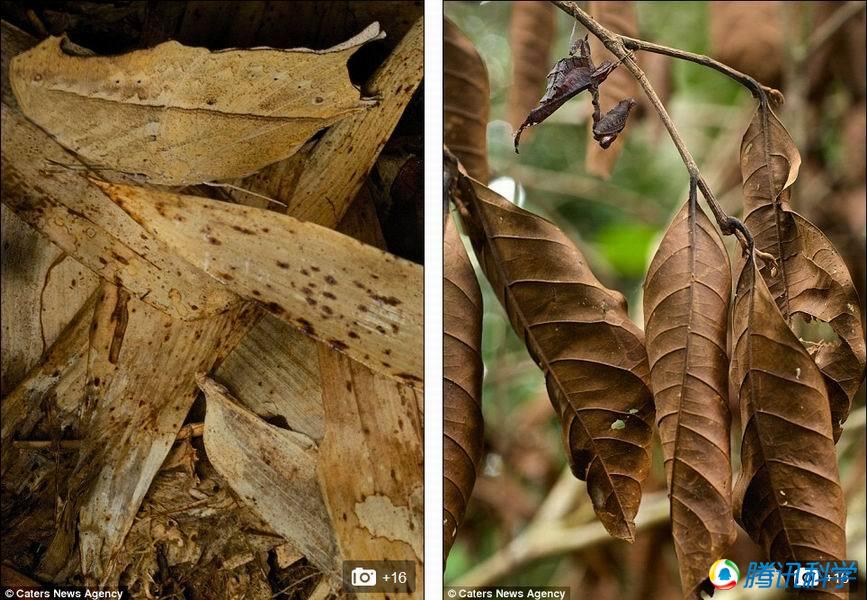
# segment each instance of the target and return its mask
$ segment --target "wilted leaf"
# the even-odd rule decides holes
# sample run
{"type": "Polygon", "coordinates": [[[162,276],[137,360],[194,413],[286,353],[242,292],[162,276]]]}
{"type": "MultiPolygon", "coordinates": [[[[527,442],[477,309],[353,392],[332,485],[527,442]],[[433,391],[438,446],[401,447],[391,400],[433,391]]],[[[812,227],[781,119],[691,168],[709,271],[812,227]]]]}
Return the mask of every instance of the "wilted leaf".
{"type": "Polygon", "coordinates": [[[444,258],[443,273],[443,488],[443,533],[444,557],[448,556],[470,498],[484,450],[483,423],[481,401],[483,366],[481,357],[482,297],[475,273],[455,224],[449,215],[446,222],[443,245],[444,258]]]}
{"type": "Polygon", "coordinates": [[[547,76],[546,91],[536,107],[531,110],[516,132],[514,138],[515,149],[517,154],[522,132],[525,128],[539,124],[551,115],[568,100],[580,93],[604,81],[617,65],[606,60],[598,68],[594,66],[590,53],[590,49],[586,36],[574,44],[569,56],[558,60],[547,76]]]}
{"type": "Polygon", "coordinates": [[[726,352],[731,276],[728,257],[719,234],[701,209],[688,202],[680,210],[669,227],[649,268],[644,287],[644,310],[646,342],[657,414],[657,422],[663,450],[671,504],[672,532],[677,553],[684,597],[701,599],[701,590],[713,591],[707,579],[710,564],[725,556],[736,535],[731,512],[730,415],[727,398],[728,357],[726,352]]]}
{"type": "Polygon", "coordinates": [[[592,130],[594,140],[597,141],[602,149],[608,149],[616,140],[625,127],[630,110],[636,105],[636,101],[632,98],[627,98],[619,102],[593,125],[592,130]]]}
{"type": "Polygon", "coordinates": [[[643,332],[629,320],[624,296],[603,286],[594,276],[578,249],[555,225],[512,204],[483,185],[472,182],[477,201],[466,202],[470,214],[465,223],[479,261],[509,317],[513,327],[546,377],[548,394],[562,422],[564,441],[574,476],[587,481],[588,492],[600,521],[613,536],[633,540],[635,515],[641,499],[641,483],[648,474],[653,410],[643,332]]]}
{"type": "MultiPolygon", "coordinates": [[[[588,3],[587,10],[599,23],[616,33],[632,37],[638,37],[638,25],[635,5],[634,1],[592,1],[588,3]]],[[[594,126],[588,135],[585,165],[588,172],[603,178],[610,177],[623,146],[623,141],[616,141],[616,134],[622,129],[622,125],[612,139],[604,144],[593,143],[601,141],[594,126]]],[[[625,99],[630,99],[637,94],[638,88],[636,81],[628,71],[621,69],[611,74],[599,91],[600,110],[606,113],[610,112],[625,99]]],[[[616,58],[594,35],[589,41],[592,54],[599,60],[604,58],[613,62],[616,58]]],[[[639,60],[645,60],[643,55],[639,60]]],[[[623,119],[625,126],[625,115],[623,119]]]]}
{"type": "Polygon", "coordinates": [[[512,75],[508,93],[508,120],[514,128],[518,128],[528,113],[537,104],[538,92],[544,82],[549,69],[551,49],[556,38],[556,8],[550,2],[539,0],[512,2],[509,36],[509,44],[511,51],[512,75]]]}
{"type": "Polygon", "coordinates": [[[249,508],[263,519],[276,532],[297,546],[312,563],[331,577],[340,578],[339,559],[328,513],[320,490],[316,468],[318,453],[315,443],[305,435],[271,425],[237,404],[225,388],[211,379],[201,376],[197,380],[205,394],[207,402],[204,434],[203,438],[208,459],[249,508]]]}
{"type": "Polygon", "coordinates": [[[835,343],[822,345],[814,358],[828,381],[835,440],[839,437],[842,424],[848,415],[849,406],[863,379],[865,363],[865,344],[861,326],[858,296],[844,262],[831,243],[814,225],[792,210],[789,203],[790,187],[796,180],[801,161],[799,153],[787,131],[768,106],[759,105],[740,147],[744,197],[744,222],[753,234],[758,249],[775,257],[779,264],[762,266],[761,271],[773,298],[787,322],[798,314],[828,322],[841,340],[835,343]]]}
{"type": "MultiPolygon", "coordinates": [[[[822,375],[803,346],[784,321],[753,261],[747,259],[739,275],[733,307],[732,336],[731,386],[739,396],[744,433],[741,450],[742,471],[735,486],[735,517],[772,561],[824,562],[843,559],[846,555],[844,498],[839,479],[827,393],[822,375]]],[[[843,597],[840,593],[834,594],[829,586],[826,597],[843,597]]]]}
{"type": "Polygon", "coordinates": [[[144,176],[151,184],[184,185],[248,175],[293,153],[317,131],[372,103],[361,98],[349,79],[345,61],[364,43],[383,37],[376,22],[355,37],[326,51],[264,49],[212,51],[189,47],[171,41],[152,48],[112,57],[78,56],[64,53],[65,39],[53,36],[11,61],[10,74],[12,88],[23,113],[54,137],[60,144],[84,158],[92,166],[144,176]]]}
{"type": "Polygon", "coordinates": [[[487,70],[484,63],[472,43],[453,22],[445,18],[443,39],[444,85],[444,142],[474,178],[486,182],[489,177],[487,157],[487,132],[490,90],[487,70]]]}
{"type": "Polygon", "coordinates": [[[767,85],[776,85],[781,79],[781,71],[785,39],[784,18],[784,3],[777,1],[752,1],[748,11],[742,4],[735,2],[713,1],[709,3],[709,38],[712,56],[724,63],[755,78],[767,85]]]}
{"type": "Polygon", "coordinates": [[[261,302],[266,309],[321,341],[378,371],[410,385],[421,386],[423,367],[421,343],[423,324],[422,271],[421,267],[329,229],[272,212],[208,199],[119,185],[99,184],[111,198],[143,226],[185,258],[243,296],[261,302]]]}

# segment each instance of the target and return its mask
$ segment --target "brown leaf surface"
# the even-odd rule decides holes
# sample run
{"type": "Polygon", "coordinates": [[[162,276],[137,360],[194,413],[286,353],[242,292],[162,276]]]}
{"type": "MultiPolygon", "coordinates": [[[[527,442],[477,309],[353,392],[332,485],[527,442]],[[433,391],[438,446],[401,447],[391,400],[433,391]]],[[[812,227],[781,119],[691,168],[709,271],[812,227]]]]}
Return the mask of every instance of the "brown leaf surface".
{"type": "Polygon", "coordinates": [[[204,437],[205,449],[210,462],[251,510],[257,514],[276,532],[294,544],[314,565],[333,578],[340,578],[339,559],[328,513],[320,490],[317,472],[318,452],[314,441],[306,435],[271,425],[237,404],[225,388],[210,378],[200,376],[197,382],[205,393],[207,404],[204,437]]]}
{"type": "Polygon", "coordinates": [[[828,322],[839,338],[836,342],[816,346],[814,358],[828,381],[835,440],[839,438],[850,404],[864,377],[865,345],[861,324],[858,296],[844,261],[830,242],[814,225],[792,210],[789,203],[790,187],[796,180],[801,161],[799,153],[787,131],[770,108],[759,106],[744,136],[741,147],[741,166],[744,196],[744,221],[754,236],[757,248],[774,256],[779,261],[777,266],[765,265],[760,269],[773,298],[788,323],[796,314],[828,322]]]}
{"type": "Polygon", "coordinates": [[[14,52],[26,49],[34,39],[3,21],[2,26],[2,148],[2,202],[24,221],[102,278],[122,285],[133,294],[166,313],[182,319],[194,319],[224,311],[241,299],[176,255],[146,232],[113,204],[75,170],[85,168],[78,159],[22,115],[11,92],[7,75],[10,57],[14,52]]]}
{"type": "Polygon", "coordinates": [[[475,273],[455,224],[449,215],[446,222],[444,237],[443,296],[443,484],[443,531],[444,557],[448,556],[471,495],[484,450],[483,421],[481,404],[483,367],[481,356],[482,296],[475,273]]]}
{"type": "Polygon", "coordinates": [[[514,128],[519,127],[528,113],[537,104],[538,92],[544,86],[551,62],[551,54],[553,43],[556,37],[556,9],[550,2],[538,0],[512,2],[509,36],[512,64],[512,76],[508,94],[508,120],[514,128]]]}
{"type": "Polygon", "coordinates": [[[728,257],[719,234],[701,209],[686,202],[669,227],[649,268],[644,287],[644,310],[646,342],[657,414],[657,422],[663,450],[671,504],[671,527],[677,553],[684,597],[701,599],[701,590],[713,591],[707,580],[710,564],[725,556],[736,535],[731,512],[730,415],[727,400],[728,357],[726,352],[731,276],[728,257]]]}
{"type": "Polygon", "coordinates": [[[241,295],[261,302],[266,309],[335,349],[394,379],[420,387],[423,375],[422,347],[423,327],[422,267],[329,229],[269,211],[201,198],[128,186],[100,184],[107,194],[144,227],[186,259],[241,295]]]}
{"type": "Polygon", "coordinates": [[[64,38],[51,37],[11,61],[10,81],[21,111],[66,148],[83,157],[89,164],[124,173],[141,174],[152,184],[185,185],[248,175],[293,153],[318,130],[370,105],[350,82],[345,62],[363,44],[383,36],[376,22],[356,36],[326,51],[268,49],[212,51],[184,46],[171,40],[152,48],[111,57],[79,56],[64,53],[64,38]],[[239,88],[238,77],[245,81],[239,88]]]}
{"type": "MultiPolygon", "coordinates": [[[[632,37],[638,37],[638,24],[635,3],[631,1],[590,1],[588,5],[587,11],[601,24],[616,33],[632,37]]],[[[588,172],[606,179],[610,176],[625,142],[623,138],[615,139],[610,147],[600,147],[594,138],[592,128],[588,127],[587,151],[585,165],[588,172]]],[[[619,69],[611,73],[599,90],[599,99],[602,112],[606,113],[623,100],[635,96],[638,91],[638,86],[631,74],[625,69],[619,69]]],[[[613,61],[617,60],[595,36],[591,36],[590,43],[591,51],[597,62],[604,60],[613,61]]]]}
{"type": "Polygon", "coordinates": [[[519,337],[523,339],[531,356],[545,374],[549,397],[563,424],[563,437],[572,470],[577,478],[585,480],[596,514],[612,536],[633,540],[635,515],[641,499],[641,483],[649,473],[653,410],[643,332],[629,320],[624,296],[603,286],[595,277],[578,249],[555,225],[512,204],[483,185],[473,181],[472,187],[478,200],[467,203],[471,214],[465,221],[478,259],[519,337]]]}
{"type": "MultiPolygon", "coordinates": [[[[742,469],[734,490],[736,519],[772,561],[823,562],[843,559],[846,552],[844,499],[839,480],[827,391],[821,373],[804,347],[788,327],[752,261],[745,261],[738,279],[732,317],[732,354],[730,381],[740,400],[743,437],[741,452],[742,469]]],[[[824,597],[843,597],[827,589],[824,597]]]]}
{"type": "Polygon", "coordinates": [[[456,155],[472,177],[484,182],[489,180],[489,169],[487,159],[487,127],[489,116],[490,89],[487,70],[483,61],[472,43],[452,21],[444,19],[444,57],[444,143],[456,155]]]}

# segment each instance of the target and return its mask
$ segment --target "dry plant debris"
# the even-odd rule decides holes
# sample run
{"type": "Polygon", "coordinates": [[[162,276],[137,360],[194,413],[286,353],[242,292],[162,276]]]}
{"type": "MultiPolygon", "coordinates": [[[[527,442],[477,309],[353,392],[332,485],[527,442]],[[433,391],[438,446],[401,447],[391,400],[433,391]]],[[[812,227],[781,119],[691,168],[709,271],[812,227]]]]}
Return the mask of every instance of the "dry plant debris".
{"type": "MultiPolygon", "coordinates": [[[[188,10],[179,25],[171,11],[153,11],[151,26],[176,32],[180,40],[109,56],[92,56],[56,33],[40,43],[4,20],[2,27],[3,239],[21,265],[3,261],[3,314],[22,314],[21,323],[3,332],[3,579],[13,572],[42,584],[126,585],[136,598],[327,598],[341,593],[339,565],[344,558],[406,559],[422,567],[421,267],[387,250],[378,202],[367,191],[371,174],[409,148],[421,148],[421,126],[401,116],[420,113],[418,89],[423,76],[421,6],[394,2],[389,12],[336,2],[350,18],[321,32],[332,47],[321,51],[266,48],[211,50],[183,45],[209,31],[240,29],[249,21],[232,22],[232,11],[188,10]],[[272,194],[286,173],[307,182],[304,201],[272,194]],[[372,50],[357,59],[367,70],[362,92],[350,80],[349,57],[369,41],[372,50]],[[189,185],[218,180],[289,204],[282,207],[235,189],[189,185]],[[358,20],[375,13],[393,38],[386,41],[378,24],[358,20]],[[334,180],[327,198],[318,192],[334,180]]],[[[69,20],[76,27],[105,27],[124,6],[69,20]]],[[[310,3],[297,6],[306,19],[334,17],[332,8],[310,3]]],[[[266,22],[267,3],[249,3],[246,9],[266,22]]],[[[149,29],[134,39],[154,39],[164,35],[149,29]]]]}

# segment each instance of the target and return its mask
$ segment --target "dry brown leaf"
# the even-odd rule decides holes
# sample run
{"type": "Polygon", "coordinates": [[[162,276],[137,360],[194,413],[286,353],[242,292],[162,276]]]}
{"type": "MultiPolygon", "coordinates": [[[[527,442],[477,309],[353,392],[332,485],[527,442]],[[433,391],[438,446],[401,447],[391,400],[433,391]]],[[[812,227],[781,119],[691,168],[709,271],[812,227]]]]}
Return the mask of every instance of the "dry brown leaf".
{"type": "Polygon", "coordinates": [[[471,495],[484,450],[482,407],[482,386],[483,366],[481,357],[482,297],[475,273],[455,224],[449,215],[446,223],[443,245],[444,258],[443,271],[443,527],[444,559],[448,556],[471,495]]]}
{"type": "Polygon", "coordinates": [[[722,62],[757,79],[767,85],[774,86],[781,82],[784,45],[784,3],[777,1],[751,1],[748,6],[741,2],[721,1],[711,1],[709,5],[709,29],[711,55],[722,62]]]}
{"type": "Polygon", "coordinates": [[[148,234],[75,171],[76,166],[85,169],[78,160],[22,115],[9,88],[7,69],[11,55],[28,47],[34,40],[27,34],[3,22],[2,29],[2,201],[23,220],[102,278],[122,285],[133,294],[162,311],[181,319],[194,319],[221,312],[239,302],[239,298],[179,257],[148,234]]]}
{"type": "MultiPolygon", "coordinates": [[[[512,9],[509,34],[509,45],[511,50],[512,76],[508,94],[508,120],[516,130],[529,112],[536,106],[539,95],[539,90],[544,88],[547,75],[550,67],[552,46],[556,37],[556,8],[550,2],[538,0],[512,2],[512,9]]],[[[524,135],[525,141],[533,131],[527,131],[524,135]]]]}
{"type": "Polygon", "coordinates": [[[310,221],[332,228],[338,224],[360,189],[422,80],[424,71],[424,36],[423,19],[418,19],[385,62],[372,77],[364,89],[378,98],[377,106],[358,114],[354,114],[328,130],[304,160],[305,165],[290,193],[278,197],[288,205],[286,212],[301,220],[310,221]]]}
{"type": "Polygon", "coordinates": [[[477,201],[468,202],[469,218],[464,219],[478,259],[519,337],[524,341],[532,358],[545,373],[549,397],[562,422],[564,442],[574,475],[585,481],[596,514],[612,536],[633,540],[634,520],[641,498],[641,483],[649,473],[653,410],[643,332],[628,318],[625,297],[604,287],[595,277],[578,249],[555,225],[516,206],[476,181],[472,185],[477,201]]]}
{"type": "Polygon", "coordinates": [[[318,454],[314,441],[306,435],[271,425],[237,404],[225,388],[209,378],[200,376],[198,382],[207,399],[204,439],[205,449],[210,462],[251,510],[258,514],[273,530],[294,544],[318,568],[333,578],[340,579],[340,563],[331,524],[320,490],[316,469],[318,454]]]}
{"type": "Polygon", "coordinates": [[[84,436],[75,473],[70,478],[66,500],[57,533],[39,569],[53,578],[63,573],[70,563],[79,564],[78,558],[72,559],[76,527],[80,538],[80,568],[88,581],[105,583],[113,559],[130,527],[152,479],[172,445],[196,394],[195,373],[210,370],[247,331],[253,312],[242,306],[211,319],[192,322],[174,320],[134,298],[121,288],[104,283],[98,299],[91,328],[87,366],[86,402],[82,408],[82,429],[84,436]]]}
{"type": "Polygon", "coordinates": [[[51,37],[11,61],[10,81],[21,111],[65,147],[83,158],[91,166],[142,176],[153,184],[184,185],[245,176],[292,154],[317,131],[371,105],[371,101],[362,99],[349,79],[345,61],[363,44],[383,36],[376,22],[355,37],[326,51],[262,49],[213,51],[187,47],[171,40],[153,48],[110,57],[80,56],[64,53],[64,38],[51,37]]]}
{"type": "Polygon", "coordinates": [[[678,559],[684,597],[700,600],[702,590],[711,593],[713,589],[708,580],[709,567],[723,557],[737,535],[731,514],[730,417],[727,399],[728,357],[726,351],[731,278],[728,256],[719,234],[701,209],[695,205],[694,186],[693,195],[677,214],[662,240],[648,271],[644,286],[644,310],[646,342],[657,414],[657,423],[662,444],[671,503],[671,527],[678,559]]]}
{"type": "Polygon", "coordinates": [[[790,187],[797,178],[801,159],[792,139],[783,125],[769,107],[760,104],[744,136],[741,147],[741,167],[744,197],[744,222],[755,237],[756,247],[777,259],[777,265],[766,264],[760,269],[773,298],[787,321],[799,314],[829,323],[839,338],[838,342],[820,345],[814,358],[828,381],[835,440],[839,438],[850,404],[864,377],[865,359],[865,346],[859,309],[860,303],[846,265],[829,240],[814,225],[792,210],[789,203],[790,187]]]}
{"type": "Polygon", "coordinates": [[[216,378],[227,386],[242,405],[263,418],[282,417],[292,429],[309,437],[318,442],[323,437],[324,427],[317,357],[316,342],[288,323],[266,313],[222,363],[216,373],[216,378]]]}
{"type": "MultiPolygon", "coordinates": [[[[731,386],[739,395],[743,428],[741,455],[742,470],[735,487],[735,515],[739,522],[772,561],[824,562],[844,559],[846,554],[845,529],[846,516],[843,494],[840,486],[828,398],[822,375],[801,343],[788,327],[751,259],[746,260],[738,279],[732,317],[732,357],[730,373],[731,386]]],[[[845,597],[830,586],[824,592],[810,593],[810,597],[845,597]]]]}
{"type": "Polygon", "coordinates": [[[490,91],[487,69],[481,57],[471,42],[451,20],[445,18],[443,39],[444,117],[444,143],[458,158],[471,176],[480,181],[487,182],[489,178],[489,171],[487,155],[487,128],[489,115],[490,91]]]}
{"type": "Polygon", "coordinates": [[[200,198],[121,185],[99,184],[106,193],[144,227],[187,260],[243,296],[260,301],[270,312],[373,369],[397,380],[421,387],[423,374],[422,346],[423,332],[423,284],[421,267],[326,228],[268,211],[200,198]]]}
{"type": "MultiPolygon", "coordinates": [[[[632,37],[638,37],[638,27],[635,3],[631,1],[590,1],[587,11],[601,24],[616,33],[632,37]]],[[[596,142],[593,135],[592,127],[588,127],[587,148],[585,167],[589,173],[606,179],[610,177],[623,146],[625,138],[621,136],[612,143],[610,147],[603,149],[596,142]]],[[[604,84],[599,87],[599,97],[601,110],[604,115],[621,101],[636,95],[638,90],[637,84],[630,72],[622,68],[616,70],[609,75],[604,84]]],[[[595,36],[591,36],[590,43],[591,52],[598,64],[606,60],[613,62],[618,60],[595,36]]]]}
{"type": "MultiPolygon", "coordinates": [[[[407,560],[415,562],[417,576],[423,572],[424,529],[423,525],[424,481],[422,393],[375,373],[344,355],[332,351],[320,344],[319,354],[326,432],[320,447],[319,476],[341,557],[345,559],[386,560],[407,560]]],[[[417,578],[415,597],[422,597],[421,579],[417,578]]]]}

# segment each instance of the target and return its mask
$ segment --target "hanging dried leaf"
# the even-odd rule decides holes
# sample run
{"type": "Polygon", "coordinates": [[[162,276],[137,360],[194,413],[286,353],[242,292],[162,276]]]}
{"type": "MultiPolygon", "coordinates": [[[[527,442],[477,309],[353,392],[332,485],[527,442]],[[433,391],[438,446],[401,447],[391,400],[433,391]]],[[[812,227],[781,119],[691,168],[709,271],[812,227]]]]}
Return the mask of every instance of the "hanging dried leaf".
{"type": "Polygon", "coordinates": [[[207,377],[199,376],[198,384],[205,393],[207,402],[204,434],[203,438],[208,459],[248,507],[261,517],[276,532],[294,544],[311,563],[336,580],[340,578],[339,559],[330,520],[320,489],[316,468],[318,453],[315,443],[305,435],[271,425],[237,404],[225,388],[207,377]]]}
{"type": "Polygon", "coordinates": [[[574,44],[569,56],[558,61],[548,75],[545,93],[536,107],[531,110],[515,134],[514,143],[517,154],[522,132],[525,128],[534,126],[544,121],[568,100],[593,86],[598,87],[616,67],[616,63],[604,62],[597,68],[592,61],[589,44],[586,36],[574,44]]]}
{"type": "MultiPolygon", "coordinates": [[[[846,552],[844,499],[839,480],[826,388],[820,372],[803,346],[784,321],[753,261],[749,259],[742,267],[738,280],[733,308],[732,337],[731,385],[739,394],[743,430],[741,453],[742,470],[735,487],[735,517],[772,561],[825,562],[843,559],[846,552]]],[[[844,597],[827,588],[826,597],[844,597]]]]}
{"type": "Polygon", "coordinates": [[[528,113],[537,104],[538,92],[544,84],[551,60],[551,51],[556,35],[556,8],[550,2],[538,0],[512,2],[509,36],[509,44],[511,51],[512,76],[508,94],[508,120],[514,128],[518,128],[528,113]]]}
{"type": "Polygon", "coordinates": [[[444,257],[443,276],[443,416],[443,531],[444,559],[448,555],[465,512],[475,481],[484,450],[483,424],[481,401],[483,366],[481,357],[482,297],[475,273],[455,224],[449,215],[446,222],[443,245],[444,257]]]}
{"type": "Polygon", "coordinates": [[[362,44],[383,37],[376,22],[356,36],[326,51],[268,49],[211,51],[168,41],[153,48],[110,57],[70,55],[64,51],[66,39],[53,36],[11,61],[10,82],[22,112],[54,137],[60,144],[84,158],[91,165],[125,173],[142,174],[149,182],[167,185],[185,185],[248,175],[293,153],[317,131],[372,103],[361,98],[347,75],[346,61],[362,44]]]}
{"type": "Polygon", "coordinates": [[[490,90],[487,70],[483,61],[472,43],[453,22],[445,18],[443,39],[444,83],[444,142],[459,159],[470,174],[481,181],[489,181],[489,172],[487,157],[487,128],[489,113],[490,90]]]}
{"type": "MultiPolygon", "coordinates": [[[[592,1],[588,3],[587,10],[598,22],[615,33],[632,37],[638,37],[638,26],[635,2],[629,1],[592,1]]],[[[611,139],[603,144],[593,143],[602,141],[596,134],[596,126],[588,134],[585,164],[588,173],[607,179],[611,174],[623,147],[623,141],[615,141],[620,128],[611,139]]],[[[639,92],[636,81],[628,71],[621,69],[611,74],[599,91],[600,110],[610,113],[625,98],[631,98],[639,92]]],[[[597,60],[604,59],[615,62],[616,58],[594,35],[590,40],[590,50],[597,60]]],[[[645,60],[643,55],[640,60],[645,60]]]]}
{"type": "Polygon", "coordinates": [[[682,207],[669,227],[649,268],[644,287],[644,318],[652,385],[671,501],[671,520],[684,597],[700,599],[702,590],[713,592],[707,578],[710,565],[724,556],[737,535],[731,514],[730,417],[727,399],[728,358],[726,351],[731,275],[728,257],[719,234],[701,209],[695,205],[694,186],[690,201],[682,207]]]}
{"type": "Polygon", "coordinates": [[[594,276],[578,249],[555,225],[512,204],[483,185],[473,181],[474,198],[467,202],[470,217],[465,220],[478,259],[507,313],[515,331],[525,343],[532,358],[545,373],[549,397],[563,424],[563,437],[572,470],[577,478],[585,480],[597,516],[612,536],[633,540],[634,520],[641,498],[641,483],[648,474],[653,410],[643,332],[629,320],[624,296],[603,286],[594,276]]]}
{"type": "Polygon", "coordinates": [[[594,140],[597,141],[602,149],[608,149],[615,141],[625,127],[630,110],[636,105],[636,101],[632,97],[622,100],[603,116],[593,125],[592,130],[594,140]]]}
{"type": "Polygon", "coordinates": [[[266,309],[321,341],[378,371],[410,385],[421,386],[423,371],[421,340],[423,335],[422,267],[328,229],[269,211],[189,196],[119,185],[99,184],[111,198],[147,230],[174,249],[181,256],[241,295],[262,302],[266,309]]]}
{"type": "Polygon", "coordinates": [[[850,404],[864,377],[865,345],[861,324],[858,296],[845,263],[831,243],[814,225],[792,210],[789,203],[790,187],[797,177],[801,159],[792,139],[780,121],[769,107],[760,104],[744,136],[741,147],[741,168],[743,180],[745,223],[755,237],[756,248],[777,258],[778,265],[763,265],[761,272],[774,299],[785,319],[790,321],[796,314],[828,322],[840,339],[836,342],[817,346],[814,358],[828,381],[835,440],[839,438],[850,404]]]}

